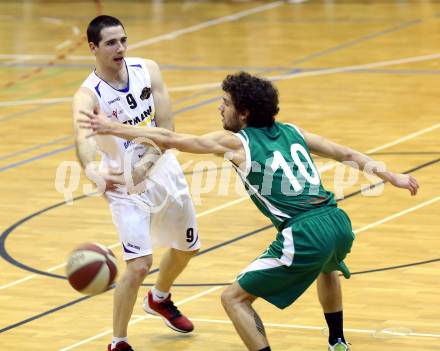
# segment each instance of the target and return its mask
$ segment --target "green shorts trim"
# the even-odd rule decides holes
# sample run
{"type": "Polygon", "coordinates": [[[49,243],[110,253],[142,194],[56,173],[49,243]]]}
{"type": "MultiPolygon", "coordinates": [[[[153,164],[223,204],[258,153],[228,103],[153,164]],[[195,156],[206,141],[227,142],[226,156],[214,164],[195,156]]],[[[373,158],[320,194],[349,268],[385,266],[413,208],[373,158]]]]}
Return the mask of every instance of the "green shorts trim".
{"type": "Polygon", "coordinates": [[[346,278],[350,278],[350,273],[343,260],[350,251],[354,237],[350,220],[344,211],[336,207],[326,207],[307,212],[296,217],[284,226],[269,247],[238,276],[237,281],[245,291],[255,296],[263,298],[280,308],[285,308],[294,302],[313,282],[321,272],[328,273],[337,270],[341,271],[346,278]]]}

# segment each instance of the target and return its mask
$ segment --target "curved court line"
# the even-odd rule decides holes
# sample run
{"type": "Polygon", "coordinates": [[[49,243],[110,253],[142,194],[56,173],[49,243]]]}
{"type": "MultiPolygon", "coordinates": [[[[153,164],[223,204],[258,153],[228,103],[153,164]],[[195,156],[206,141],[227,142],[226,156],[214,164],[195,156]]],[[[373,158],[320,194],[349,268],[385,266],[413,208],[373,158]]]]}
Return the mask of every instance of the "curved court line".
{"type": "MultiPolygon", "coordinates": [[[[16,261],[6,252],[5,243],[7,236],[17,227],[28,220],[42,213],[65,204],[65,202],[50,206],[52,207],[42,210],[27,217],[18,222],[6,230],[0,237],[0,255],[5,259],[5,254],[20,265],[20,268],[26,269],[26,266],[16,261]]],[[[8,326],[0,330],[1,333],[40,318],[49,314],[70,306],[92,297],[93,296],[87,296],[75,300],[63,305],[16,323],[8,326]]],[[[271,224],[245,234],[223,243],[214,246],[200,252],[196,255],[198,256],[205,254],[216,249],[260,232],[273,227],[273,225],[271,224]]],[[[435,198],[385,218],[379,221],[375,222],[375,225],[379,225],[396,218],[403,215],[423,207],[440,200],[440,196],[435,198]]],[[[219,289],[224,285],[212,288],[175,304],[178,305],[188,302],[195,299],[195,296],[202,296],[219,289]]],[[[243,201],[243,198],[241,198],[220,206],[222,208],[229,207],[232,202],[235,204],[243,201]]],[[[364,230],[363,228],[367,227],[371,228],[371,225],[368,225],[354,231],[358,233],[364,230]]],[[[198,215],[199,216],[213,212],[212,209],[203,212],[198,215]]],[[[43,275],[50,275],[59,278],[66,279],[63,277],[53,275],[43,271],[43,275]]],[[[360,193],[361,192],[356,192],[347,196],[345,199],[352,197],[360,193]]],[[[32,275],[20,280],[22,281],[31,279],[34,276],[32,275]]],[[[440,161],[439,159],[427,163],[430,165],[440,161]]],[[[434,260],[427,261],[424,263],[430,263],[440,260],[439,258],[434,260]]],[[[150,271],[150,275],[157,272],[159,270],[157,269],[150,271]]],[[[417,170],[426,166],[421,165],[413,169],[417,170]]],[[[407,267],[410,265],[402,265],[398,268],[407,267]]],[[[52,268],[52,269],[61,267],[64,264],[52,268]]],[[[77,199],[80,199],[87,197],[85,195],[77,199]]],[[[38,270],[33,269],[34,272],[38,273],[38,270]]],[[[415,265],[423,263],[416,262],[415,265]]],[[[12,283],[7,286],[12,286],[12,283]]],[[[86,339],[90,341],[91,339],[86,339]]]]}
{"type": "MultiPolygon", "coordinates": [[[[109,330],[105,331],[76,343],[72,345],[65,347],[58,351],[67,351],[71,349],[75,348],[89,342],[110,334],[113,332],[110,328],[109,330]]],[[[179,306],[188,302],[198,299],[198,298],[209,294],[222,288],[223,285],[208,289],[185,299],[179,301],[174,304],[177,306],[179,306]]],[[[132,325],[144,320],[151,318],[148,314],[144,316],[139,316],[135,319],[130,322],[129,325],[132,325]]],[[[440,337],[440,334],[433,334],[421,333],[416,336],[436,337],[440,337]]],[[[427,205],[423,203],[414,207],[417,209],[427,205]]],[[[432,203],[434,199],[427,201],[428,204],[432,203]]],[[[435,201],[440,200],[440,196],[437,197],[435,201]]],[[[401,212],[408,213],[409,209],[401,212]]],[[[395,214],[393,218],[394,219],[397,214],[395,214]]],[[[385,223],[384,219],[382,223],[385,223]]],[[[438,258],[436,261],[440,260],[438,258]]],[[[351,329],[352,331],[355,329],[351,329]]],[[[362,228],[358,229],[361,230],[362,228]]]]}
{"type": "MultiPolygon", "coordinates": [[[[8,262],[18,267],[36,274],[48,276],[60,279],[64,279],[66,277],[50,273],[52,271],[65,266],[65,263],[50,268],[45,271],[39,270],[26,265],[16,260],[9,255],[6,249],[5,243],[7,238],[12,231],[22,224],[35,217],[43,213],[66,204],[64,201],[44,209],[30,215],[17,222],[5,230],[0,237],[0,256],[8,262]]],[[[196,219],[225,208],[229,207],[247,200],[249,196],[244,196],[242,197],[211,209],[201,212],[196,215],[196,219]]],[[[224,243],[219,244],[205,250],[202,250],[197,256],[203,253],[205,253],[249,236],[271,227],[273,225],[270,225],[240,236],[224,243]]],[[[341,199],[337,199],[337,203],[362,193],[383,183],[381,180],[380,182],[351,193],[341,199]]],[[[411,173],[434,164],[440,162],[440,158],[438,158],[413,168],[404,172],[405,173],[411,173]]],[[[4,289],[8,287],[14,286],[31,279],[37,276],[31,275],[7,284],[0,287],[0,290],[4,289]]],[[[79,200],[88,197],[86,194],[72,199],[72,201],[79,200]]],[[[331,168],[332,164],[321,169],[320,172],[323,172],[331,168]]],[[[119,246],[120,242],[109,246],[109,248],[113,248],[119,246]]],[[[158,270],[154,270],[149,273],[152,274],[158,270]]],[[[377,150],[381,148],[380,147],[375,149],[377,150]]]]}

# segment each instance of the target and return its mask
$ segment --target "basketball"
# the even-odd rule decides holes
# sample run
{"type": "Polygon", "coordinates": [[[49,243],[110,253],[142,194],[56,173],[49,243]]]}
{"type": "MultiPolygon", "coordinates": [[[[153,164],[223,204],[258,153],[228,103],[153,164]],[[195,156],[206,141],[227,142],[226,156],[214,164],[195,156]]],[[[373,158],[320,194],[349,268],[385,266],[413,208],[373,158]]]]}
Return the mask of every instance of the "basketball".
{"type": "Polygon", "coordinates": [[[66,271],[66,275],[71,286],[76,290],[86,295],[96,295],[108,290],[115,280],[117,273],[117,269],[116,258],[112,251],[104,246],[96,243],[84,243],[75,249],[70,255],[67,262],[66,271]]]}

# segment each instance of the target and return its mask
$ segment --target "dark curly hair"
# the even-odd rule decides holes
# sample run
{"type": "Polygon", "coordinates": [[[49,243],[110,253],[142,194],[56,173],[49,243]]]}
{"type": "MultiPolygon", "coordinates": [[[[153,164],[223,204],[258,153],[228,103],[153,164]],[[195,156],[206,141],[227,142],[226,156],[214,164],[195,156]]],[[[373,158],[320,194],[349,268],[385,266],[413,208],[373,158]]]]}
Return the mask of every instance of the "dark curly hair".
{"type": "Polygon", "coordinates": [[[101,29],[108,27],[121,26],[125,30],[123,25],[120,20],[114,17],[106,15],[101,15],[94,18],[89,24],[87,30],[87,36],[88,42],[93,42],[97,46],[99,46],[99,42],[102,40],[101,33],[101,29]]]}
{"type": "Polygon", "coordinates": [[[242,113],[248,110],[249,114],[247,121],[247,126],[259,128],[264,127],[271,127],[274,123],[275,117],[279,111],[278,102],[278,91],[270,81],[253,76],[245,72],[240,72],[235,74],[229,75],[223,80],[222,89],[231,95],[232,102],[237,112],[242,113]]]}

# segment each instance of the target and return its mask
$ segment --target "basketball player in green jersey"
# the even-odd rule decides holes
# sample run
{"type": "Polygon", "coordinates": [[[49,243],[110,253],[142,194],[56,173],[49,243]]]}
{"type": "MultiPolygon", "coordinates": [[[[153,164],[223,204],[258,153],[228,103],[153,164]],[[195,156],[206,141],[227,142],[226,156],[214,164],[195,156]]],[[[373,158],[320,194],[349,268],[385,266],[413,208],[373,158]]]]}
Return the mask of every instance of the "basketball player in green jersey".
{"type": "Polygon", "coordinates": [[[341,162],[350,161],[363,170],[367,164],[375,175],[397,187],[410,190],[411,195],[416,195],[419,185],[411,175],[394,173],[383,169],[379,163],[361,153],[300,129],[293,125],[276,122],[275,117],[278,112],[278,91],[269,81],[242,72],[226,77],[222,85],[224,93],[220,110],[224,130],[198,136],[176,133],[162,128],[140,128],[113,122],[101,114],[83,112],[88,117],[81,120],[82,128],[93,129],[92,134],[110,134],[127,139],[144,138],[141,142],[154,143],[163,150],[173,148],[185,152],[226,156],[232,163],[243,180],[247,190],[258,209],[271,220],[277,230],[276,238],[261,255],[240,274],[235,282],[222,293],[222,303],[238,333],[249,350],[270,351],[262,321],[251,305],[259,296],[281,309],[291,305],[317,278],[318,294],[330,332],[328,351],[345,351],[349,349],[343,335],[342,296],[337,270],[347,278],[351,275],[343,260],[350,251],[354,237],[350,221],[344,211],[338,208],[333,194],[323,188],[319,174],[311,158],[311,152],[341,162]]]}

